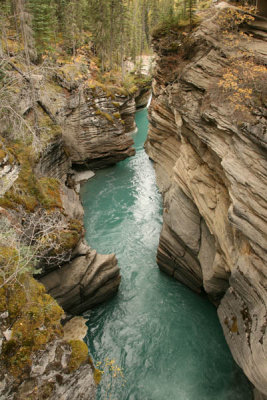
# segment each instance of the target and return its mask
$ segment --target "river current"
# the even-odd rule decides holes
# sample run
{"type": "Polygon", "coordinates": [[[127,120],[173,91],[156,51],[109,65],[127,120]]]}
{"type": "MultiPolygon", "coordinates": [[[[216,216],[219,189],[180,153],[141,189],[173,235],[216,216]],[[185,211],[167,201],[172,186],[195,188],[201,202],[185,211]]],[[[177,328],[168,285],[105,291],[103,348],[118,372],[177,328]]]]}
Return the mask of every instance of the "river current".
{"type": "Polygon", "coordinates": [[[96,176],[90,180],[82,187],[81,194],[85,212],[86,237],[91,246],[101,253],[116,253],[121,270],[122,280],[119,292],[112,300],[86,313],[88,320],[88,334],[86,339],[90,353],[99,369],[104,371],[97,395],[97,400],[251,400],[251,392],[249,384],[239,368],[234,362],[225,341],[217,316],[215,307],[206,299],[197,295],[181,284],[159,271],[156,262],[156,253],[162,222],[161,197],[156,186],[153,166],[143,148],[148,126],[147,109],[136,113],[138,132],[134,135],[136,155],[112,167],[97,171],[96,176]]]}

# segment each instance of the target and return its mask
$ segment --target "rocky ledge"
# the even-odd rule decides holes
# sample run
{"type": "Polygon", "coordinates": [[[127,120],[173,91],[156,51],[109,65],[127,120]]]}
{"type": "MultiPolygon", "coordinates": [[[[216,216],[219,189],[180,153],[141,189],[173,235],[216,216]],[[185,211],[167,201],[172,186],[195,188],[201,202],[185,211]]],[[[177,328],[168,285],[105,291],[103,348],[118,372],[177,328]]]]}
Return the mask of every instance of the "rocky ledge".
{"type": "Polygon", "coordinates": [[[267,23],[265,19],[249,15],[241,27],[238,22],[227,31],[227,24],[234,21],[238,11],[222,2],[216,8],[204,15],[201,23],[191,31],[189,27],[174,28],[168,32],[156,32],[154,36],[154,47],[157,54],[152,102],[149,111],[150,127],[146,147],[147,152],[155,164],[158,185],[163,194],[164,204],[163,226],[157,256],[158,265],[161,269],[199,293],[205,291],[218,307],[218,314],[226,339],[234,358],[255,387],[255,398],[267,398],[267,301],[266,236],[267,232],[266,173],[267,169],[266,150],[266,73],[267,51],[266,41],[267,23]],[[248,70],[255,73],[250,79],[245,77],[248,70]]]}
{"type": "MultiPolygon", "coordinates": [[[[70,254],[65,258],[65,262],[57,262],[42,266],[42,272],[38,279],[44,284],[48,293],[52,295],[64,309],[67,313],[78,314],[108,299],[117,292],[120,282],[120,272],[115,254],[103,255],[99,254],[88,246],[84,238],[83,219],[84,215],[84,211],[80,201],[79,192],[79,185],[74,177],[81,175],[81,179],[91,177],[95,174],[86,172],[77,174],[70,166],[69,159],[66,155],[64,148],[64,139],[61,139],[61,146],[59,140],[49,145],[48,151],[45,151],[39,162],[34,169],[37,176],[57,176],[61,182],[59,191],[60,195],[62,211],[67,217],[68,220],[77,221],[80,225],[77,239],[73,243],[70,254]]],[[[66,253],[70,250],[66,248],[66,253]]]]}
{"type": "Polygon", "coordinates": [[[71,240],[66,245],[66,253],[61,260],[40,265],[41,269],[40,279],[47,289],[67,312],[79,313],[107,299],[117,291],[120,283],[120,274],[115,255],[99,255],[85,243],[83,224],[83,210],[79,197],[79,185],[75,180],[78,171],[99,168],[114,164],[135,153],[130,133],[136,129],[134,117],[136,108],[135,99],[140,93],[135,86],[131,94],[123,87],[99,82],[92,78],[90,54],[84,51],[74,60],[57,61],[52,68],[33,66],[30,77],[24,64],[17,64],[16,57],[7,58],[4,64],[7,76],[16,83],[16,89],[10,90],[8,101],[26,126],[22,141],[16,131],[10,135],[10,119],[4,119],[0,131],[0,155],[1,193],[0,204],[3,208],[12,209],[18,222],[22,214],[17,210],[22,208],[34,213],[38,209],[57,209],[61,216],[61,223],[65,224],[65,232],[71,221],[75,221],[76,226],[70,236],[71,240]],[[18,142],[19,150],[15,149],[14,140],[18,142]],[[37,125],[39,130],[34,131],[37,125]]]}
{"type": "Polygon", "coordinates": [[[15,53],[1,58],[4,77],[14,86],[9,87],[3,105],[9,111],[1,114],[0,135],[0,237],[0,398],[11,399],[94,399],[100,376],[88,355],[88,347],[77,336],[77,328],[73,337],[63,337],[61,322],[64,308],[65,318],[82,312],[108,299],[117,292],[120,282],[120,272],[115,254],[101,255],[89,247],[85,240],[83,222],[84,211],[79,198],[80,182],[95,175],[87,169],[95,169],[116,163],[135,153],[130,133],[136,129],[134,115],[136,107],[134,98],[142,92],[135,87],[131,94],[121,86],[105,85],[92,78],[90,60],[87,55],[79,54],[76,60],[58,61],[47,67],[34,65],[30,68],[17,61],[15,53]]]}

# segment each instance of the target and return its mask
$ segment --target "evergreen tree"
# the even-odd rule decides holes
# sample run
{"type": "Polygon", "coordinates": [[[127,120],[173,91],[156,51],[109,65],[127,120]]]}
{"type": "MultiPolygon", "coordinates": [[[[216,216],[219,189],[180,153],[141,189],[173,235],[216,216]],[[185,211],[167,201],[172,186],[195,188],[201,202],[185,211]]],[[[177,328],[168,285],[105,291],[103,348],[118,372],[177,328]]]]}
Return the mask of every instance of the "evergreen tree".
{"type": "Polygon", "coordinates": [[[14,4],[17,18],[18,22],[17,27],[20,26],[20,32],[24,49],[25,56],[27,65],[29,66],[32,60],[36,60],[36,50],[35,46],[34,33],[32,27],[32,16],[26,8],[25,1],[23,0],[15,0],[14,4]]]}
{"type": "Polygon", "coordinates": [[[21,35],[23,29],[24,41],[26,40],[31,60],[33,59],[34,45],[40,57],[45,52],[50,51],[56,43],[63,43],[66,49],[75,55],[78,47],[83,43],[86,30],[92,32],[95,52],[101,61],[101,70],[105,71],[120,67],[124,70],[124,61],[128,56],[135,62],[141,54],[149,48],[152,28],[162,22],[167,26],[178,22],[179,18],[188,19],[192,26],[195,7],[197,0],[0,0],[2,7],[2,11],[0,19],[3,43],[7,35],[7,24],[12,15],[17,15],[13,20],[17,25],[17,30],[21,35]],[[18,3],[20,8],[24,13],[18,12],[18,3]]]}
{"type": "Polygon", "coordinates": [[[1,55],[2,57],[3,53],[2,45],[4,45],[6,49],[7,52],[8,50],[7,37],[7,32],[8,26],[10,22],[11,10],[11,4],[9,0],[1,0],[0,4],[1,8],[0,19],[0,31],[1,35],[0,40],[0,57],[1,55]]]}
{"type": "Polygon", "coordinates": [[[32,25],[33,27],[37,50],[40,55],[46,50],[48,50],[52,48],[51,44],[55,41],[56,19],[56,7],[55,0],[27,0],[28,9],[31,13],[33,17],[32,25]]]}

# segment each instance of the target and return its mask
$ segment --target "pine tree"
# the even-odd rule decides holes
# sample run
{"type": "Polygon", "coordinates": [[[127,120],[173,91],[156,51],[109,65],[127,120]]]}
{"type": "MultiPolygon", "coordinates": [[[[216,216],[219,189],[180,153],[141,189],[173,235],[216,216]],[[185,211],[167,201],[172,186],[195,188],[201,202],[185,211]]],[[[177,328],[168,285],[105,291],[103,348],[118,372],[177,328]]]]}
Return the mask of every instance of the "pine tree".
{"type": "Polygon", "coordinates": [[[37,50],[40,56],[43,52],[52,48],[51,44],[54,42],[55,36],[55,32],[57,24],[56,21],[56,5],[54,0],[27,0],[27,5],[33,17],[33,22],[32,22],[35,38],[37,50]]]}
{"type": "Polygon", "coordinates": [[[8,52],[7,35],[7,31],[10,20],[11,10],[11,4],[9,0],[2,0],[1,3],[0,23],[0,34],[1,32],[0,41],[0,56],[4,55],[3,54],[3,52],[2,45],[6,46],[5,47],[7,52],[8,52]]]}
{"type": "Polygon", "coordinates": [[[36,60],[36,50],[35,46],[34,33],[32,27],[32,16],[26,8],[25,1],[23,0],[15,0],[15,4],[14,2],[18,24],[20,28],[20,32],[24,49],[25,56],[26,60],[26,64],[29,66],[32,60],[36,60]]]}

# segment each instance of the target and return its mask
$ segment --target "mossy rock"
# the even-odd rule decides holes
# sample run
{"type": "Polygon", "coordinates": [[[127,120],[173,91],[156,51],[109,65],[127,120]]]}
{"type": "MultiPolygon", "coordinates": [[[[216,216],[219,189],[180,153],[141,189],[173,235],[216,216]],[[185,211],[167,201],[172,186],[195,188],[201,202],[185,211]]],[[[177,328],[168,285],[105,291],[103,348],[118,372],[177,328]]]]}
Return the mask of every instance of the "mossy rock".
{"type": "Polygon", "coordinates": [[[0,150],[0,163],[4,160],[7,154],[1,147],[0,150]]]}
{"type": "Polygon", "coordinates": [[[70,83],[77,82],[78,82],[85,79],[87,74],[85,74],[83,64],[73,63],[65,63],[57,72],[60,78],[61,78],[65,80],[70,83]]]}
{"type": "Polygon", "coordinates": [[[44,208],[49,209],[58,208],[62,208],[62,203],[60,193],[60,183],[57,178],[56,180],[55,178],[43,177],[38,180],[37,186],[38,190],[37,197],[40,203],[44,208]]]}
{"type": "Polygon", "coordinates": [[[28,274],[24,274],[14,283],[5,285],[0,292],[0,303],[4,304],[6,302],[6,309],[8,312],[8,317],[7,324],[12,327],[12,336],[10,340],[3,342],[2,351],[0,359],[4,364],[9,372],[16,377],[22,377],[24,372],[31,366],[33,353],[43,348],[49,342],[59,337],[62,337],[63,333],[60,321],[63,314],[63,310],[52,297],[47,294],[43,285],[39,283],[28,274]]]}
{"type": "Polygon", "coordinates": [[[114,124],[114,117],[106,112],[104,112],[99,109],[97,110],[96,110],[95,114],[104,118],[109,122],[113,124],[114,124]]]}
{"type": "Polygon", "coordinates": [[[120,107],[120,103],[118,102],[112,101],[112,105],[113,103],[114,107],[119,108],[120,107]]]}
{"type": "Polygon", "coordinates": [[[56,138],[62,135],[62,128],[50,118],[51,117],[40,108],[38,110],[38,120],[39,128],[41,131],[41,140],[43,144],[44,145],[45,145],[56,138]]]}
{"type": "Polygon", "coordinates": [[[20,165],[20,172],[14,186],[6,192],[4,196],[0,200],[0,206],[6,208],[15,209],[21,205],[29,212],[33,212],[36,207],[40,205],[47,209],[61,208],[62,204],[60,196],[60,183],[57,179],[45,177],[38,180],[33,171],[34,166],[35,164],[34,153],[31,146],[25,146],[24,143],[19,142],[17,143],[13,143],[8,149],[20,165]]]}
{"type": "Polygon", "coordinates": [[[89,362],[88,349],[87,345],[83,341],[79,340],[70,340],[69,343],[71,347],[72,352],[71,353],[70,359],[68,365],[69,372],[71,372],[77,370],[83,363],[88,362],[89,362]]]}
{"type": "Polygon", "coordinates": [[[119,112],[115,112],[114,114],[113,112],[113,116],[117,119],[120,119],[121,117],[120,113],[119,112]]]}

